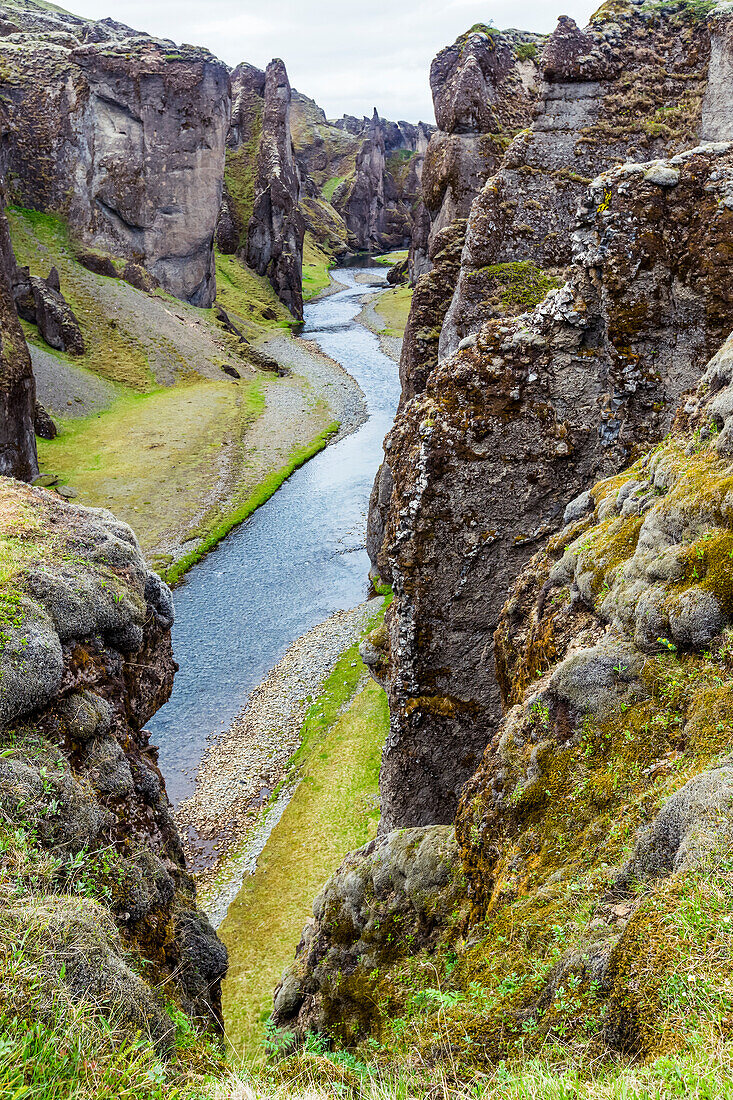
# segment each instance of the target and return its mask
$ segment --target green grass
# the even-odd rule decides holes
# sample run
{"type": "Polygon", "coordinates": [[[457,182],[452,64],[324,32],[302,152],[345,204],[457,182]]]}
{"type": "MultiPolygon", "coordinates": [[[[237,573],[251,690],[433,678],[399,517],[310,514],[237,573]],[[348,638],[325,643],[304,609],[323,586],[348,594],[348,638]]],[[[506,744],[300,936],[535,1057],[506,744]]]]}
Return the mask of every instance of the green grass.
{"type": "Polygon", "coordinates": [[[321,189],[322,196],[326,201],[330,203],[336,190],[347,177],[345,176],[334,176],[328,179],[321,189]]]}
{"type": "Polygon", "coordinates": [[[295,319],[280,301],[268,280],[258,275],[234,256],[224,255],[217,251],[215,255],[217,286],[217,301],[234,320],[242,322],[247,337],[253,340],[269,331],[281,329],[290,331],[295,319]],[[275,320],[262,316],[265,310],[275,312],[275,320]]]}
{"type": "Polygon", "coordinates": [[[230,952],[230,968],[224,991],[225,1016],[229,1037],[236,1049],[255,1061],[261,1057],[265,1023],[271,1011],[273,989],[293,955],[316,894],[349,851],[359,847],[375,835],[379,816],[377,795],[381,749],[390,723],[385,693],[371,680],[355,694],[365,670],[355,645],[346,650],[334,668],[320,697],[310,706],[302,731],[302,743],[291,765],[302,772],[299,785],[259,859],[256,873],[245,883],[219,931],[230,952]]]}
{"type": "MultiPolygon", "coordinates": [[[[74,259],[72,242],[65,222],[57,217],[32,210],[9,208],[7,212],[14,250],[19,264],[28,266],[32,274],[47,277],[51,266],[57,266],[60,272],[63,294],[80,322],[86,346],[85,356],[74,358],[54,353],[78,366],[84,366],[110,380],[138,390],[146,390],[154,384],[149,367],[147,353],[133,326],[125,323],[129,318],[111,316],[94,292],[96,284],[114,282],[102,276],[93,276],[74,259]]],[[[37,334],[33,340],[46,349],[45,344],[37,334]]],[[[28,336],[32,327],[24,326],[28,336]]]]}
{"type": "Polygon", "coordinates": [[[173,585],[198,561],[215,546],[233,529],[249,517],[254,511],[268,500],[292,473],[325,447],[330,439],[339,429],[339,423],[334,421],[311,442],[294,450],[290,458],[283,466],[267,475],[257,486],[250,496],[242,504],[219,520],[204,536],[200,545],[164,570],[162,575],[168,584],[173,585]]]}
{"type": "Polygon", "coordinates": [[[303,255],[303,297],[305,301],[311,300],[330,285],[331,281],[328,271],[334,262],[332,257],[319,246],[311,233],[307,231],[305,235],[303,255]]]}
{"type": "Polygon", "coordinates": [[[395,287],[380,294],[374,305],[374,311],[385,321],[385,326],[381,331],[382,335],[399,338],[403,337],[412,301],[413,288],[406,284],[395,287]]]}
{"type": "Polygon", "coordinates": [[[379,264],[391,267],[397,263],[407,259],[409,254],[407,249],[402,250],[395,250],[391,252],[380,255],[374,257],[375,262],[379,264]]]}
{"type": "Polygon", "coordinates": [[[248,428],[264,408],[263,382],[259,380],[250,383],[202,382],[157,390],[147,394],[128,394],[118,399],[107,411],[86,418],[61,422],[58,436],[52,441],[38,440],[40,468],[58,476],[78,491],[81,503],[107,507],[136,530],[144,550],[150,552],[169,529],[193,523],[207,494],[216,482],[222,444],[225,440],[242,440],[248,428]]]}

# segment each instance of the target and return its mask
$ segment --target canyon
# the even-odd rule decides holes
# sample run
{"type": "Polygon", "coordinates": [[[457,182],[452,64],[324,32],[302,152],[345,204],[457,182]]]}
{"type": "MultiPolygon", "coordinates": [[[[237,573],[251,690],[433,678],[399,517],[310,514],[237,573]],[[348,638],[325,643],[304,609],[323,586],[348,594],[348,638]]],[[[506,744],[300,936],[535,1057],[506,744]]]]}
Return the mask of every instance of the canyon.
{"type": "Polygon", "coordinates": [[[733,660],[733,466],[733,10],[701,0],[613,0],[582,26],[563,15],[550,35],[476,24],[437,54],[428,74],[437,124],[327,115],[291,83],[283,60],[230,69],[205,49],[152,37],[113,20],[90,21],[34,0],[0,4],[0,311],[2,584],[0,588],[0,1035],[0,1077],[22,1091],[36,1062],[30,1020],[45,1050],[66,1050],[76,1027],[86,1050],[68,1079],[99,1099],[122,1064],[132,1097],[380,1096],[493,1097],[730,1095],[733,1072],[724,1044],[730,1021],[733,660]]]}

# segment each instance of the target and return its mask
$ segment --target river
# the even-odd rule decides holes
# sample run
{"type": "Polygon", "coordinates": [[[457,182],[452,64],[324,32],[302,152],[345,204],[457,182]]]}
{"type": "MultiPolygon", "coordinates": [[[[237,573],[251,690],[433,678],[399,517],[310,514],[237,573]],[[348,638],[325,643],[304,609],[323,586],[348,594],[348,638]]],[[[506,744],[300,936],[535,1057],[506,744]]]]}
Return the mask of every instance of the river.
{"type": "Polygon", "coordinates": [[[358,282],[359,268],[339,269],[334,273],[345,289],[306,306],[303,337],[316,341],[327,355],[341,364],[359,384],[366,398],[369,417],[359,430],[327,448],[294,473],[273,496],[188,573],[185,582],[175,590],[174,654],[180,666],[170,701],[147,724],[160,748],[159,761],[173,805],[193,792],[196,771],[210,736],[223,732],[246,703],[249,694],[299,636],[337,610],[351,608],[365,599],[369,564],[365,548],[366,513],[374,476],[381,460],[383,438],[391,426],[400,396],[397,364],[380,350],[378,338],[356,320],[366,287],[358,282]]]}

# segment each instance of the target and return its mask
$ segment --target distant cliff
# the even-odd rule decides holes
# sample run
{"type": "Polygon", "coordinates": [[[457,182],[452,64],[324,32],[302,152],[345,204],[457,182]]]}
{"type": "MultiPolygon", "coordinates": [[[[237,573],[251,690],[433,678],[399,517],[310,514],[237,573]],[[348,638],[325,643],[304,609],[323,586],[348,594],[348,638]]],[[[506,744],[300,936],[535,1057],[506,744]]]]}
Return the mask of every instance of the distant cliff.
{"type": "Polygon", "coordinates": [[[300,178],[294,159],[290,126],[291,90],[283,61],[273,60],[264,74],[246,63],[236,67],[231,76],[233,107],[227,145],[226,189],[217,231],[217,243],[224,253],[236,253],[259,274],[267,276],[280,298],[298,320],[302,319],[302,266],[304,223],[299,208],[300,178]]]}

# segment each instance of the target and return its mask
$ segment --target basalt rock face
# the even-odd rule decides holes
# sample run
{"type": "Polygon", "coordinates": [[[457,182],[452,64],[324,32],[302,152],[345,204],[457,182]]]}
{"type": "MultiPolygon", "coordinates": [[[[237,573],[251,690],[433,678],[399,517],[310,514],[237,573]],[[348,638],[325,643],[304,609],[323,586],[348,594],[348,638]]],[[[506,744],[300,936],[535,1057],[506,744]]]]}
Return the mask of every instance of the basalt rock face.
{"type": "Polygon", "coordinates": [[[726,241],[733,225],[731,146],[717,142],[667,160],[620,167],[598,178],[586,195],[573,236],[575,255],[570,281],[520,320],[488,322],[468,343],[431,373],[424,392],[405,406],[385,444],[394,487],[383,515],[387,527],[376,566],[394,586],[395,599],[387,618],[391,725],[381,773],[383,829],[451,820],[461,787],[474,769],[502,714],[491,641],[506,591],[538,543],[561,524],[566,501],[627,462],[637,448],[662,437],[670,426],[680,395],[695,385],[706,362],[733,324],[733,272],[726,241]]]}
{"type": "Polygon", "coordinates": [[[308,227],[316,243],[329,254],[340,255],[348,251],[381,251],[407,247],[411,236],[413,208],[418,200],[424,157],[433,127],[421,123],[393,122],[380,118],[375,109],[372,117],[360,119],[351,116],[329,121],[320,107],[306,96],[293,93],[293,139],[303,184],[302,210],[308,227]]]}
{"type": "Polygon", "coordinates": [[[277,1027],[287,1030],[297,1041],[303,1041],[309,1032],[325,1033],[343,1044],[352,1046],[367,1035],[378,1033],[379,1009],[372,995],[376,975],[402,953],[406,941],[414,953],[434,947],[453,909],[464,900],[465,890],[452,827],[437,827],[431,830],[407,829],[383,837],[350,854],[313,903],[313,919],[306,925],[294,964],[285,973],[275,993],[273,1021],[277,1027]]]}
{"type": "Polygon", "coordinates": [[[733,341],[729,338],[708,365],[695,392],[683,398],[671,433],[623,472],[597,482],[567,505],[560,528],[518,573],[499,616],[495,655],[504,711],[481,761],[462,794],[453,837],[447,825],[394,831],[349,857],[322,890],[298,951],[275,996],[275,1021],[299,1037],[316,1029],[334,1042],[367,1050],[374,1037],[401,1052],[399,1024],[410,1029],[405,1043],[431,1063],[444,1060],[459,1072],[491,1068],[512,1056],[516,1067],[562,1037],[575,1069],[612,1058],[616,1067],[680,1050],[694,1027],[686,1000],[671,1005],[668,989],[681,980],[692,990],[727,948],[727,910],[712,884],[727,880],[733,825],[733,767],[729,734],[733,703],[733,601],[729,564],[733,548],[733,341]],[[691,954],[690,922],[708,938],[691,954]]]}
{"type": "Polygon", "coordinates": [[[429,129],[423,123],[416,126],[403,122],[395,123],[381,119],[375,109],[372,120],[364,120],[366,127],[360,134],[361,144],[356,154],[354,174],[335,190],[332,203],[342,216],[349,233],[349,244],[354,250],[374,252],[408,247],[411,234],[412,210],[419,194],[429,129]]]}
{"type": "Polygon", "coordinates": [[[49,931],[45,966],[56,968],[72,999],[94,996],[103,1007],[112,994],[136,1030],[149,1030],[164,1047],[171,1039],[158,989],[162,988],[206,1028],[221,1021],[220,983],[226,969],[226,951],[197,905],[193,880],[186,870],[182,848],[145,723],[170,696],[175,665],[171,653],[172,598],[166,586],[147,567],[132,530],[107,512],[63,504],[55,494],[5,479],[0,485],[5,556],[14,563],[3,585],[4,644],[0,660],[0,799],[3,820],[26,835],[27,855],[3,873],[3,890],[16,874],[15,895],[24,894],[28,903],[17,911],[19,934],[24,921],[42,919],[68,945],[70,928],[79,930],[73,961],[59,954],[49,931]]]}
{"type": "Polygon", "coordinates": [[[82,241],[144,264],[160,285],[176,296],[199,306],[210,306],[215,294],[213,237],[221,200],[225,145],[230,109],[228,69],[205,50],[154,39],[107,19],[96,23],[43,7],[32,0],[8,0],[1,13],[15,29],[2,37],[3,67],[2,89],[12,123],[7,152],[13,200],[25,206],[62,215],[82,241]]]}
{"type": "Polygon", "coordinates": [[[4,210],[4,189],[0,184],[0,474],[30,482],[38,473],[35,433],[35,384],[29,352],[19,320],[14,295],[14,288],[17,278],[17,266],[11,244],[8,225],[4,210]]]}
{"type": "Polygon", "coordinates": [[[267,276],[280,298],[297,319],[303,320],[302,291],[302,260],[304,225],[299,209],[300,181],[294,158],[290,128],[291,90],[284,64],[276,59],[267,68],[265,77],[261,131],[253,209],[247,232],[247,261],[259,274],[267,276]]]}
{"type": "Polygon", "coordinates": [[[725,104],[728,16],[707,22],[682,4],[675,13],[657,12],[641,1],[615,7],[610,15],[601,10],[584,31],[564,16],[539,57],[543,80],[532,127],[518,136],[508,150],[499,170],[487,181],[471,210],[460,272],[440,336],[439,357],[449,355],[463,339],[490,317],[520,313],[534,304],[532,282],[540,272],[561,276],[571,260],[571,239],[567,231],[589,182],[602,172],[625,161],[647,161],[689,148],[701,137],[707,140],[727,139],[730,131],[725,104]],[[716,60],[709,73],[712,46],[716,60]]]}
{"type": "Polygon", "coordinates": [[[500,164],[509,138],[529,124],[536,91],[537,67],[534,57],[542,36],[512,32],[499,33],[487,29],[470,32],[436,56],[431,67],[430,80],[438,128],[430,138],[422,174],[421,202],[415,213],[410,254],[411,279],[417,284],[403,347],[401,378],[405,400],[420,390],[437,359],[440,330],[457,281],[468,216],[479,189],[500,164]]]}

